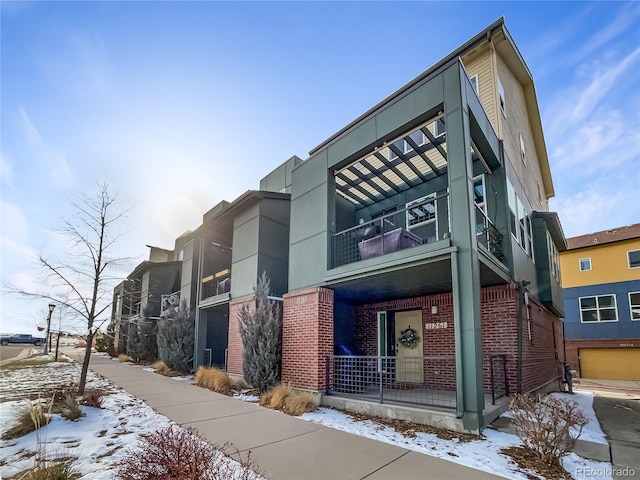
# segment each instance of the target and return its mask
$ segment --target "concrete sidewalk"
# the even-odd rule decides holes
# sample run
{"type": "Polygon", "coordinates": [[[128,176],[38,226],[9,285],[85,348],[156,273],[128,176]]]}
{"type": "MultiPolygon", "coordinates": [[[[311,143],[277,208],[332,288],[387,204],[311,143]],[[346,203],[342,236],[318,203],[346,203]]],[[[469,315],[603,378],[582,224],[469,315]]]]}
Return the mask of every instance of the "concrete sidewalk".
{"type": "MultiPolygon", "coordinates": [[[[230,442],[241,452],[249,451],[264,475],[271,480],[309,480],[368,479],[372,480],[435,479],[486,480],[503,478],[447,461],[309,422],[272,410],[203,389],[190,382],[173,380],[145,370],[139,366],[120,363],[109,358],[93,355],[89,369],[103,376],[177,423],[195,428],[211,441],[218,444],[230,442]]],[[[67,354],[78,360],[82,353],[67,350],[67,354]]]]}

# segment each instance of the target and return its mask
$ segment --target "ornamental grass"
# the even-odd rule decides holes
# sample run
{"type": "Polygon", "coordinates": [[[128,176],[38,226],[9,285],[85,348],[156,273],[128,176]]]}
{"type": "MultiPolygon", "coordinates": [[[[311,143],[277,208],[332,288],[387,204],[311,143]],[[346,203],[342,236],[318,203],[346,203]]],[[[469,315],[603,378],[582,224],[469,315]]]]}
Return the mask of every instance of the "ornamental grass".
{"type": "Polygon", "coordinates": [[[196,385],[206,388],[215,392],[227,395],[231,394],[232,388],[231,381],[229,377],[226,373],[216,368],[210,368],[200,366],[195,375],[195,381],[196,385]]]}

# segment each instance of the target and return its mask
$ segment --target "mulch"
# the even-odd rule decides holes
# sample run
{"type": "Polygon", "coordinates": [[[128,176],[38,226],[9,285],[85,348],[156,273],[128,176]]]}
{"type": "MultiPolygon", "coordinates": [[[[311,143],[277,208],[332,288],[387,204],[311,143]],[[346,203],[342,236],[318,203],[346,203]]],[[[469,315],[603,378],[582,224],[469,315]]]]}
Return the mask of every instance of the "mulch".
{"type": "MultiPolygon", "coordinates": [[[[512,446],[500,450],[500,452],[512,458],[521,469],[527,469],[535,472],[548,480],[569,480],[573,478],[561,465],[546,462],[536,455],[534,451],[529,448],[521,446],[512,446]]],[[[532,480],[539,480],[539,478],[530,474],[526,475],[532,480]]]]}

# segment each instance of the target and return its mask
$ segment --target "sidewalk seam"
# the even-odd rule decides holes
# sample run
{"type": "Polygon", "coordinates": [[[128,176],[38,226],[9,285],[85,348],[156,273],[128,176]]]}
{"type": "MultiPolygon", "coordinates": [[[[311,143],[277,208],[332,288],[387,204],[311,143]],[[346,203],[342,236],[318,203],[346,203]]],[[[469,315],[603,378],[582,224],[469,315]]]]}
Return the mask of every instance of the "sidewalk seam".
{"type": "MultiPolygon", "coordinates": [[[[247,448],[243,450],[239,450],[238,452],[241,453],[249,451],[250,452],[266,446],[272,445],[303,436],[312,433],[316,432],[323,429],[330,428],[325,426],[320,425],[319,428],[306,432],[297,435],[289,436],[289,437],[267,443],[251,448],[247,448]]],[[[315,424],[318,425],[320,424],[315,424]]]]}
{"type": "Polygon", "coordinates": [[[381,466],[375,470],[369,473],[359,480],[363,480],[367,478],[386,467],[397,461],[411,452],[411,450],[406,450],[403,454],[392,460],[384,465],[381,466]]]}
{"type": "MultiPolygon", "coordinates": [[[[245,415],[249,414],[260,413],[263,411],[261,410],[257,410],[259,411],[244,412],[222,416],[203,419],[196,420],[188,422],[181,423],[181,425],[187,425],[192,423],[196,423],[206,421],[218,420],[219,419],[228,418],[245,415]]],[[[155,410],[162,415],[167,416],[156,408],[152,407],[155,410]]]]}

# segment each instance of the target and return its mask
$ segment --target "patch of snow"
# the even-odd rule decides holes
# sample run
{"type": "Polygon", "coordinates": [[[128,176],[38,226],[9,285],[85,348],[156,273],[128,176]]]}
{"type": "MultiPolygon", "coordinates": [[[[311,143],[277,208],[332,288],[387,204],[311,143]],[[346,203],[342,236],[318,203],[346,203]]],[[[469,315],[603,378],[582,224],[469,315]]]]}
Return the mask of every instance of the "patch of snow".
{"type": "MultiPolygon", "coordinates": [[[[557,398],[569,399],[577,403],[589,421],[589,423],[583,428],[582,433],[579,438],[582,440],[600,444],[608,444],[606,436],[602,430],[599,422],[593,408],[593,393],[580,391],[572,394],[566,393],[551,393],[550,395],[557,398]]],[[[577,435],[578,431],[575,429],[570,430],[573,436],[577,435]]]]}
{"type": "Polygon", "coordinates": [[[194,376],[192,375],[183,375],[185,376],[181,376],[171,377],[172,380],[181,381],[189,381],[194,379],[194,376]]]}
{"type": "Polygon", "coordinates": [[[251,395],[243,393],[234,393],[232,398],[248,402],[255,403],[259,401],[260,397],[256,395],[251,395]]]}
{"type": "MultiPolygon", "coordinates": [[[[102,408],[81,406],[84,416],[75,421],[69,421],[56,414],[52,415],[50,423],[34,432],[16,439],[0,441],[2,460],[0,467],[0,478],[8,478],[33,467],[39,444],[49,459],[62,456],[77,458],[75,466],[81,475],[80,480],[99,480],[111,477],[118,462],[128,449],[135,447],[142,436],[149,435],[170,424],[169,419],[157,413],[143,402],[89,370],[86,389],[101,389],[105,394],[102,398],[102,408]]],[[[74,363],[51,363],[17,369],[0,371],[0,383],[5,393],[9,384],[15,397],[22,398],[30,394],[78,379],[80,366],[74,363]]],[[[9,400],[3,395],[0,411],[3,419],[0,429],[0,436],[13,426],[13,420],[25,405],[24,400],[9,400]]],[[[227,460],[236,468],[240,465],[232,459],[227,460]]]]}
{"type": "MultiPolygon", "coordinates": [[[[538,476],[531,471],[520,469],[510,457],[499,452],[502,448],[522,445],[519,436],[487,429],[483,433],[485,437],[469,442],[461,442],[457,439],[449,440],[440,439],[434,434],[416,432],[416,438],[408,438],[391,428],[369,421],[359,421],[341,412],[326,408],[321,408],[314,412],[302,414],[299,418],[329,427],[401,447],[420,453],[437,457],[476,469],[515,480],[529,480],[531,475],[538,476]]],[[[610,464],[591,461],[572,454],[564,458],[563,465],[574,477],[579,469],[589,468],[602,471],[604,467],[612,468],[610,464]]],[[[611,477],[604,476],[596,478],[607,479],[611,477]]]]}

